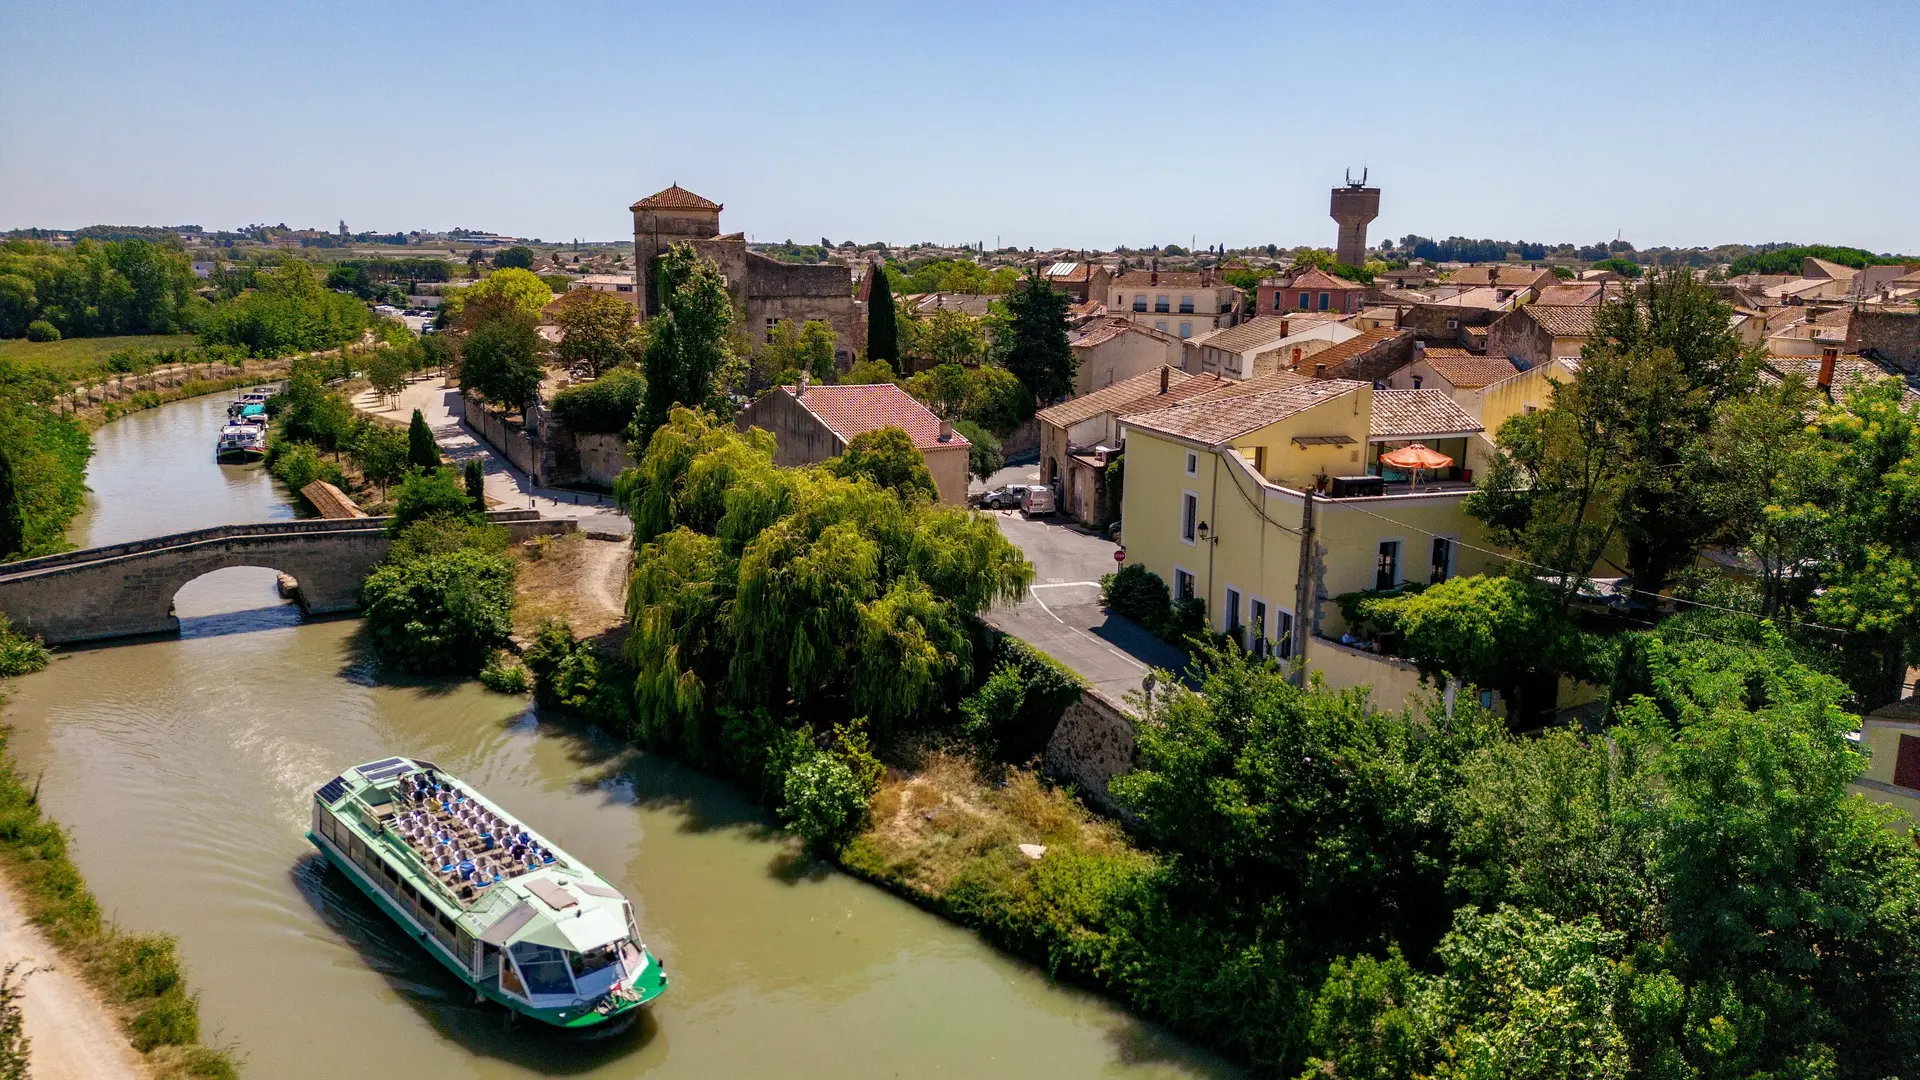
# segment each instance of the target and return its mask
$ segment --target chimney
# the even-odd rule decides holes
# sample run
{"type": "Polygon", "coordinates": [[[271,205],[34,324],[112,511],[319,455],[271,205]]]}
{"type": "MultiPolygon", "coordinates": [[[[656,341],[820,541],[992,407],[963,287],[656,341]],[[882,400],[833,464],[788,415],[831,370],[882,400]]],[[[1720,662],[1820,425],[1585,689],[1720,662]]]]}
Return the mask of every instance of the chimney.
{"type": "Polygon", "coordinates": [[[939,423],[939,429],[938,440],[943,443],[951,441],[953,434],[953,426],[950,420],[942,418],[939,423]]]}
{"type": "Polygon", "coordinates": [[[1282,338],[1289,336],[1290,328],[1290,319],[1282,318],[1280,325],[1280,333],[1282,338]]]}
{"type": "Polygon", "coordinates": [[[1837,348],[1827,347],[1822,350],[1821,362],[1816,383],[1816,387],[1831,400],[1832,394],[1832,386],[1837,358],[1837,348]]]}
{"type": "Polygon", "coordinates": [[[1160,378],[1159,393],[1163,395],[1167,394],[1169,390],[1169,385],[1170,369],[1163,364],[1160,370],[1160,378]]]}
{"type": "Polygon", "coordinates": [[[809,386],[810,380],[810,374],[803,371],[799,377],[795,397],[802,396],[806,393],[809,386]]]}
{"type": "Polygon", "coordinates": [[[1327,365],[1323,363],[1316,363],[1314,366],[1314,379],[1326,379],[1327,365]]]}

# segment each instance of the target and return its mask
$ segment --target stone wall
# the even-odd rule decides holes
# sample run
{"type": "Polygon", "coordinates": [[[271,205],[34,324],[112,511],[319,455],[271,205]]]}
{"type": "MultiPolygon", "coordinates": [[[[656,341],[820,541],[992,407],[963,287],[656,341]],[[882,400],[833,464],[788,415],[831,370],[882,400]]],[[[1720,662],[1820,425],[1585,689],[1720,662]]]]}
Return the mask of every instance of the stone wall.
{"type": "Polygon", "coordinates": [[[1116,804],[1107,790],[1111,779],[1133,769],[1135,748],[1135,720],[1125,706],[1091,688],[1065,710],[1046,747],[1042,761],[1046,774],[1075,785],[1085,800],[1106,813],[1126,822],[1131,816],[1116,804]]]}
{"type": "Polygon", "coordinates": [[[1920,374],[1920,310],[1911,311],[1860,307],[1851,313],[1843,351],[1850,354],[1864,354],[1907,374],[1920,374]]]}
{"type": "Polygon", "coordinates": [[[597,434],[574,436],[578,454],[580,482],[610,488],[620,473],[637,464],[629,452],[625,440],[619,435],[597,434]]]}
{"type": "Polygon", "coordinates": [[[461,397],[465,421],[471,430],[538,484],[546,482],[540,467],[541,452],[531,437],[518,425],[507,423],[503,413],[492,408],[463,392],[461,397]]]}

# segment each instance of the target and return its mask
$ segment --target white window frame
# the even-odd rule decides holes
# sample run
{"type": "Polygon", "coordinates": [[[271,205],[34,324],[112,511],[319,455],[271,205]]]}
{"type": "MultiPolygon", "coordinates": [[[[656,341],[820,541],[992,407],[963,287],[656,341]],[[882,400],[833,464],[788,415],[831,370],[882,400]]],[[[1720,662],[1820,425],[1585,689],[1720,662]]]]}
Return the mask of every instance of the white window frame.
{"type": "Polygon", "coordinates": [[[1197,546],[1198,512],[1198,492],[1183,490],[1179,526],[1181,541],[1189,546],[1197,546]],[[1192,507],[1191,522],[1188,513],[1188,507],[1192,507]]]}
{"type": "Polygon", "coordinates": [[[1395,559],[1393,580],[1385,587],[1391,589],[1405,583],[1407,545],[1403,537],[1381,537],[1376,540],[1375,549],[1376,562],[1373,583],[1375,590],[1380,588],[1379,582],[1378,563],[1381,547],[1389,542],[1397,545],[1395,559]]]}
{"type": "Polygon", "coordinates": [[[1192,335],[1192,323],[1189,321],[1183,321],[1179,323],[1179,329],[1178,336],[1182,339],[1189,339],[1192,335]]]}
{"type": "Polygon", "coordinates": [[[1177,603],[1181,598],[1179,588],[1180,579],[1183,574],[1194,582],[1194,590],[1192,595],[1198,596],[1198,582],[1197,575],[1176,563],[1173,568],[1174,572],[1172,584],[1172,599],[1177,603]]]}
{"type": "Polygon", "coordinates": [[[1198,455],[1196,451],[1190,449],[1186,451],[1185,466],[1185,475],[1190,478],[1197,476],[1198,455]]]}
{"type": "Polygon", "coordinates": [[[1237,587],[1226,585],[1223,592],[1223,600],[1221,610],[1222,632],[1232,634],[1234,630],[1233,616],[1237,614],[1240,618],[1241,625],[1245,626],[1246,604],[1246,594],[1237,587]]]}
{"type": "Polygon", "coordinates": [[[1289,607],[1278,605],[1269,605],[1266,626],[1267,641],[1275,657],[1282,660],[1291,660],[1298,652],[1298,621],[1293,610],[1289,607]],[[1276,614],[1284,614],[1287,619],[1287,636],[1283,638],[1274,635],[1273,628],[1277,621],[1276,614]],[[1279,650],[1284,643],[1286,650],[1283,655],[1279,650]]]}

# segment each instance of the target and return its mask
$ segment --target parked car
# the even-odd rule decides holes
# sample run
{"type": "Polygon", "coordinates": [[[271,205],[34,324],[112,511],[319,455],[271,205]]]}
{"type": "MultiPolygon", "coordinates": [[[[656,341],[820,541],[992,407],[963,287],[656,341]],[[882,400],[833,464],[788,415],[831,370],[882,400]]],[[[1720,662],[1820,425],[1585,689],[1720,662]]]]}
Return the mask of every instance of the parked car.
{"type": "Polygon", "coordinates": [[[979,504],[984,509],[1009,509],[1022,505],[1022,495],[1030,485],[1012,484],[987,491],[980,497],[979,504]]]}
{"type": "Polygon", "coordinates": [[[1029,517],[1040,515],[1052,515],[1056,509],[1055,497],[1052,488],[1044,485],[1031,485],[1026,488],[1020,499],[1020,507],[1023,514],[1029,517]]]}

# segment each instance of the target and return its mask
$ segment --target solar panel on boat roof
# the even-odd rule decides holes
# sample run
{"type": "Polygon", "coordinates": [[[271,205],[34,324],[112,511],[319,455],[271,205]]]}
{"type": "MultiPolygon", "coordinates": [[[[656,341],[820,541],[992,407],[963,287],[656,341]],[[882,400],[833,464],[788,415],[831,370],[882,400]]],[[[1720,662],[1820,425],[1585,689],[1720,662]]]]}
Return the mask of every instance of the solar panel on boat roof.
{"type": "Polygon", "coordinates": [[[346,785],[344,777],[336,776],[325,785],[317,792],[317,796],[322,802],[330,804],[337,801],[346,792],[346,785]]]}
{"type": "Polygon", "coordinates": [[[405,759],[397,757],[355,768],[368,781],[381,781],[411,770],[414,766],[405,759]]]}

